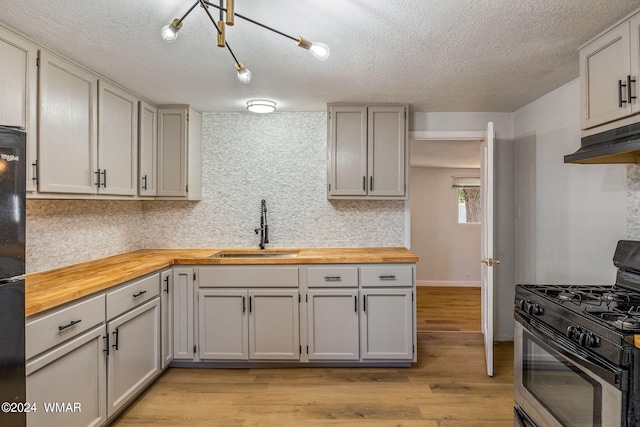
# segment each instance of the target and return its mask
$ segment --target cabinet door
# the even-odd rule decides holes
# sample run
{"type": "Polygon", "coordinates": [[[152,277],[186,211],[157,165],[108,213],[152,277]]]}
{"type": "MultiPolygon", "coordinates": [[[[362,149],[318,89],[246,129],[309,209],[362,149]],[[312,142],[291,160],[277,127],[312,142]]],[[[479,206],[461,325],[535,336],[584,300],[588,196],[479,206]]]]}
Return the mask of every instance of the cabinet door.
{"type": "Polygon", "coordinates": [[[392,196],[401,197],[405,195],[405,170],[406,156],[405,152],[406,142],[406,108],[402,106],[370,106],[368,110],[368,196],[392,196]]]}
{"type": "Polygon", "coordinates": [[[300,360],[299,336],[299,295],[298,290],[249,290],[249,343],[250,359],[300,360]]]}
{"type": "Polygon", "coordinates": [[[199,342],[198,347],[201,360],[247,360],[249,355],[248,346],[248,308],[247,291],[241,290],[199,290],[199,342]]]}
{"type": "Polygon", "coordinates": [[[37,94],[37,46],[0,26],[0,58],[2,58],[2,71],[0,75],[0,124],[10,126],[18,126],[26,129],[27,143],[27,162],[31,166],[27,168],[27,191],[36,191],[36,172],[35,165],[37,157],[37,132],[36,128],[37,94]]]}
{"type": "Polygon", "coordinates": [[[309,343],[308,356],[310,360],[359,360],[358,290],[352,290],[323,289],[324,290],[309,290],[308,295],[308,339],[309,343]]]}
{"type": "Polygon", "coordinates": [[[638,89],[640,82],[640,13],[630,20],[630,28],[631,64],[631,78],[636,81],[632,83],[631,90],[631,95],[637,97],[631,101],[632,112],[635,113],[640,112],[640,92],[638,89]]]}
{"type": "Polygon", "coordinates": [[[631,107],[627,100],[627,87],[620,87],[620,81],[626,85],[627,76],[630,75],[630,46],[629,23],[626,22],[613,29],[580,50],[581,107],[582,111],[581,124],[582,130],[627,116],[631,113],[631,107]]]}
{"type": "Polygon", "coordinates": [[[158,169],[157,196],[165,196],[182,197],[186,196],[187,174],[187,108],[169,109],[161,109],[158,110],[158,169]]]}
{"type": "Polygon", "coordinates": [[[160,300],[156,298],[108,323],[108,331],[110,350],[108,365],[107,388],[108,392],[107,407],[108,416],[113,415],[139,391],[145,387],[160,371],[160,300]]]}
{"type": "Polygon", "coordinates": [[[138,194],[141,196],[156,196],[157,165],[157,108],[147,102],[141,101],[139,105],[139,181],[138,194]]]}
{"type": "Polygon", "coordinates": [[[413,294],[411,289],[367,289],[361,290],[362,308],[361,331],[361,339],[362,359],[413,359],[413,307],[412,298],[413,294]]]}
{"type": "Polygon", "coordinates": [[[330,110],[329,127],[329,196],[363,196],[367,194],[367,108],[355,106],[332,106],[330,110]]]}
{"type": "Polygon", "coordinates": [[[59,193],[83,193],[87,194],[96,192],[97,152],[96,131],[97,103],[97,77],[81,68],[41,49],[39,71],[39,172],[39,191],[59,193]]]}
{"type": "Polygon", "coordinates": [[[173,298],[173,322],[174,328],[173,339],[174,345],[173,356],[174,360],[194,360],[195,353],[194,346],[194,272],[192,268],[173,268],[174,289],[173,298]]]}
{"type": "Polygon", "coordinates": [[[161,309],[161,370],[168,366],[173,359],[173,296],[174,292],[173,285],[173,279],[172,270],[168,270],[160,273],[161,291],[160,297],[161,309]]]}
{"type": "Polygon", "coordinates": [[[101,176],[99,194],[120,195],[137,195],[138,137],[138,99],[132,94],[104,80],[99,80],[99,95],[98,158],[98,166],[101,176]]]}
{"type": "Polygon", "coordinates": [[[37,403],[36,411],[27,414],[27,425],[32,426],[50,426],[54,427],[93,426],[102,425],[106,419],[106,359],[104,334],[105,328],[104,324],[87,333],[64,344],[38,358],[30,360],[26,367],[27,401],[37,403]],[[64,403],[64,409],[71,409],[67,412],[49,406],[48,412],[45,404],[54,406],[55,402],[64,403]]]}

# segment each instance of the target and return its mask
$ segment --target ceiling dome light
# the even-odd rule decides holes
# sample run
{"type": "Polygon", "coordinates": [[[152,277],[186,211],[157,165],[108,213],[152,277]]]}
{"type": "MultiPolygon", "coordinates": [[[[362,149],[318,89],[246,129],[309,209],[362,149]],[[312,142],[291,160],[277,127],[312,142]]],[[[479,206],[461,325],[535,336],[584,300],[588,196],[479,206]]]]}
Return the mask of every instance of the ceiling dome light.
{"type": "Polygon", "coordinates": [[[259,113],[270,113],[276,111],[276,102],[268,100],[258,99],[252,100],[247,101],[247,108],[250,112],[259,113]]]}
{"type": "Polygon", "coordinates": [[[178,19],[174,19],[171,24],[164,26],[161,31],[161,35],[164,41],[171,43],[175,42],[178,35],[178,31],[182,28],[182,22],[178,19]]]}

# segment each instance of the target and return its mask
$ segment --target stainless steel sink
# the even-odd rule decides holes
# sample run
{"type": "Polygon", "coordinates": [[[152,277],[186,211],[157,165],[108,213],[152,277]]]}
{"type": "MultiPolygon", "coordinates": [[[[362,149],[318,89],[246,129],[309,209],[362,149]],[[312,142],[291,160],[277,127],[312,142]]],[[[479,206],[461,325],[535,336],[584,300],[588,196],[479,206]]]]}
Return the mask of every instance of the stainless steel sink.
{"type": "Polygon", "coordinates": [[[210,257],[217,258],[290,258],[299,256],[297,252],[232,252],[218,252],[210,257]]]}

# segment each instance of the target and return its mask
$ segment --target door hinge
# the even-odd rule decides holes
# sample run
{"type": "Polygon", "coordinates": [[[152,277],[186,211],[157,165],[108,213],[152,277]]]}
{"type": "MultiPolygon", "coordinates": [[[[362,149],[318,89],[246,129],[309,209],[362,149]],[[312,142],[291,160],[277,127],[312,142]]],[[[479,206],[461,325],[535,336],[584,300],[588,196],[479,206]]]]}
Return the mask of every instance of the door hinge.
{"type": "Polygon", "coordinates": [[[330,112],[328,112],[328,119],[331,120],[332,113],[330,112]]]}
{"type": "Polygon", "coordinates": [[[196,273],[194,270],[193,275],[193,280],[196,281],[196,273]]]}
{"type": "Polygon", "coordinates": [[[412,353],[415,354],[415,345],[412,345],[412,353]]]}
{"type": "Polygon", "coordinates": [[[309,354],[309,347],[307,344],[306,349],[307,354],[309,354]]]}
{"type": "Polygon", "coordinates": [[[189,189],[189,185],[187,183],[185,190],[188,194],[189,189]]]}
{"type": "Polygon", "coordinates": [[[329,191],[331,191],[331,185],[329,182],[328,187],[329,191]]]}
{"type": "Polygon", "coordinates": [[[39,67],[40,65],[40,60],[39,56],[36,60],[36,66],[39,67]]]}
{"type": "Polygon", "coordinates": [[[308,294],[306,294],[305,297],[305,302],[308,303],[308,294]]]}
{"type": "Polygon", "coordinates": [[[299,348],[299,352],[301,355],[302,351],[302,347],[300,344],[299,348]]]}
{"type": "Polygon", "coordinates": [[[299,293],[298,298],[298,302],[301,303],[301,296],[299,293]]]}
{"type": "Polygon", "coordinates": [[[414,294],[412,290],[411,295],[411,300],[413,303],[414,299],[414,294]]]}
{"type": "Polygon", "coordinates": [[[189,121],[189,113],[187,113],[186,116],[186,121],[189,121]]]}
{"type": "Polygon", "coordinates": [[[197,348],[197,347],[195,344],[193,347],[193,352],[195,355],[197,348]]]}

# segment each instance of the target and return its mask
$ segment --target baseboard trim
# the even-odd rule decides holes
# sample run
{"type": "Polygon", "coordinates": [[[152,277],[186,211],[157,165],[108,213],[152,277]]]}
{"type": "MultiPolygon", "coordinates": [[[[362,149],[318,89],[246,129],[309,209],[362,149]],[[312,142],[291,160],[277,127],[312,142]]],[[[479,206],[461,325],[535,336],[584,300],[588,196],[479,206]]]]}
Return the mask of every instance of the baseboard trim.
{"type": "Polygon", "coordinates": [[[481,287],[481,281],[437,281],[421,280],[417,280],[416,283],[417,286],[428,286],[451,287],[481,287]]]}

